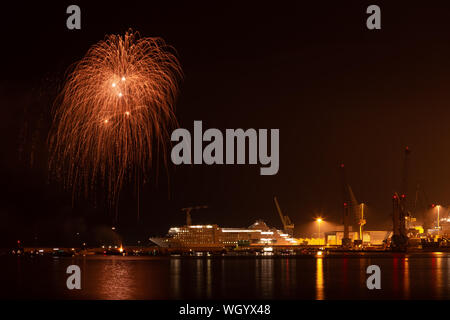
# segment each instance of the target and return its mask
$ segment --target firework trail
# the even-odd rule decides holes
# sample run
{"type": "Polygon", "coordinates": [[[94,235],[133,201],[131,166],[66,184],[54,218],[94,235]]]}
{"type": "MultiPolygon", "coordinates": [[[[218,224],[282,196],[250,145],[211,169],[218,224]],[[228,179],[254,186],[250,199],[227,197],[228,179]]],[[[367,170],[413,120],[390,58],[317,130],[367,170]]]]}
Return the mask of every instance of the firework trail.
{"type": "MultiPolygon", "coordinates": [[[[72,189],[74,197],[79,191],[84,191],[86,196],[95,189],[98,182],[106,189],[109,204],[114,206],[124,181],[144,181],[150,176],[149,171],[160,150],[164,150],[170,137],[169,131],[176,123],[173,108],[178,90],[178,82],[182,75],[181,67],[176,57],[161,38],[141,38],[138,33],[130,31],[123,36],[110,35],[90,48],[86,55],[74,65],[73,71],[68,74],[64,87],[55,104],[53,127],[49,136],[49,144],[50,152],[49,165],[56,178],[63,180],[66,187],[72,189]]],[[[167,156],[162,151],[164,162],[167,156]]]]}

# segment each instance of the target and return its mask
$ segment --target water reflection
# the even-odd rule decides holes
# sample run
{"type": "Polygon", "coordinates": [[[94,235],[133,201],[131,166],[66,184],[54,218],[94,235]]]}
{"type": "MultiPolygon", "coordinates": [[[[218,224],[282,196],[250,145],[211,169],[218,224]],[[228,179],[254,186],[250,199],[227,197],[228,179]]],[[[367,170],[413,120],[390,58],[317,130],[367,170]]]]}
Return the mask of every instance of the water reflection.
{"type": "Polygon", "coordinates": [[[207,298],[211,298],[212,294],[212,274],[211,259],[208,259],[206,263],[206,294],[207,298]]]}
{"type": "Polygon", "coordinates": [[[202,291],[203,270],[203,261],[199,259],[197,259],[196,262],[195,272],[196,282],[196,293],[197,297],[201,297],[203,289],[202,291]]]}
{"type": "Polygon", "coordinates": [[[442,258],[442,253],[440,252],[435,252],[432,259],[433,270],[433,274],[435,285],[435,293],[437,297],[441,297],[442,296],[443,284],[443,279],[442,258]]]}
{"type": "Polygon", "coordinates": [[[273,280],[274,282],[273,268],[274,260],[270,258],[264,258],[260,260],[258,258],[257,268],[259,271],[259,277],[257,277],[257,284],[260,289],[263,298],[272,298],[273,294],[273,280]]]}
{"type": "Polygon", "coordinates": [[[344,258],[342,259],[341,268],[341,279],[342,277],[341,283],[342,281],[341,290],[344,295],[348,290],[349,279],[348,278],[348,258],[344,258]]]}
{"type": "Polygon", "coordinates": [[[408,257],[404,258],[403,260],[404,286],[404,295],[405,299],[409,299],[410,295],[410,284],[409,265],[409,261],[408,257]]]}
{"type": "Polygon", "coordinates": [[[359,265],[360,275],[359,282],[363,287],[368,285],[366,283],[367,279],[367,274],[366,272],[367,268],[370,264],[370,260],[366,259],[359,259],[359,265]]]}
{"type": "Polygon", "coordinates": [[[398,276],[399,271],[398,264],[398,257],[394,257],[392,261],[393,265],[392,283],[393,291],[397,294],[399,290],[399,281],[398,276]]]}
{"type": "Polygon", "coordinates": [[[282,287],[284,292],[290,293],[291,291],[292,280],[291,277],[291,270],[295,267],[291,265],[293,264],[291,263],[295,263],[295,260],[285,259],[281,261],[281,273],[282,287]]]}
{"type": "Polygon", "coordinates": [[[312,258],[305,259],[280,257],[276,258],[263,257],[253,258],[183,258],[111,257],[61,258],[56,259],[50,258],[30,259],[22,257],[0,257],[0,264],[4,272],[0,274],[0,297],[79,299],[269,299],[379,299],[448,299],[450,295],[450,254],[407,254],[385,255],[379,257],[341,258],[312,258]],[[82,291],[66,290],[65,283],[67,278],[66,269],[69,264],[78,264],[82,269],[82,291]],[[379,265],[382,271],[382,290],[367,290],[366,284],[367,276],[366,271],[367,265],[379,265]]]}
{"type": "Polygon", "coordinates": [[[323,266],[323,259],[321,258],[317,258],[316,261],[316,300],[323,300],[324,298],[324,285],[323,266]]]}
{"type": "Polygon", "coordinates": [[[130,299],[134,299],[134,295],[136,290],[136,281],[134,273],[132,269],[133,265],[125,261],[118,261],[114,258],[103,262],[101,270],[97,284],[99,289],[100,299],[115,300],[130,299]]]}
{"type": "Polygon", "coordinates": [[[290,274],[290,283],[294,284],[295,286],[297,279],[297,275],[295,271],[297,270],[297,261],[298,260],[294,259],[290,261],[290,270],[289,268],[290,274]]]}
{"type": "Polygon", "coordinates": [[[225,261],[223,258],[221,261],[220,276],[221,274],[221,295],[223,296],[225,295],[226,281],[226,274],[225,261]]]}
{"type": "Polygon", "coordinates": [[[180,284],[181,264],[181,259],[171,259],[170,262],[170,273],[171,291],[175,299],[176,298],[180,298],[180,284]]]}

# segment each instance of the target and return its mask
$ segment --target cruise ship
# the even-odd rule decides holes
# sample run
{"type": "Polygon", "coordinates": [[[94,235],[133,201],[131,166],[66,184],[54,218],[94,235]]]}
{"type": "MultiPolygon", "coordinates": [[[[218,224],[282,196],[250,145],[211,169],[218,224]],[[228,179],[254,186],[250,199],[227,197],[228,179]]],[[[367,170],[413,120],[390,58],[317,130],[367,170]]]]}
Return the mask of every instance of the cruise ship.
{"type": "Polygon", "coordinates": [[[160,238],[150,238],[149,240],[161,247],[176,248],[222,247],[251,246],[259,246],[263,245],[278,246],[295,245],[299,242],[291,236],[293,235],[275,228],[270,228],[264,221],[258,220],[247,228],[222,228],[215,224],[209,225],[187,225],[180,227],[174,227],[170,228],[166,237],[160,238]]]}

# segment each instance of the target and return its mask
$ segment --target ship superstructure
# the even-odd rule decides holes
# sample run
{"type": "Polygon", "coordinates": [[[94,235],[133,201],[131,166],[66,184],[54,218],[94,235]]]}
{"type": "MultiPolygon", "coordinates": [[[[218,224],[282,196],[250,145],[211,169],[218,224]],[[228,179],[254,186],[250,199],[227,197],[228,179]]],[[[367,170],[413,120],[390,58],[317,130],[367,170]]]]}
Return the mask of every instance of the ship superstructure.
{"type": "Polygon", "coordinates": [[[164,238],[151,238],[151,240],[159,245],[169,247],[187,247],[191,248],[208,246],[209,247],[234,247],[238,246],[267,245],[273,246],[280,245],[294,245],[298,242],[288,234],[275,228],[270,228],[263,220],[258,220],[247,228],[222,228],[215,224],[209,225],[187,225],[180,227],[173,227],[169,229],[168,235],[164,238]]]}

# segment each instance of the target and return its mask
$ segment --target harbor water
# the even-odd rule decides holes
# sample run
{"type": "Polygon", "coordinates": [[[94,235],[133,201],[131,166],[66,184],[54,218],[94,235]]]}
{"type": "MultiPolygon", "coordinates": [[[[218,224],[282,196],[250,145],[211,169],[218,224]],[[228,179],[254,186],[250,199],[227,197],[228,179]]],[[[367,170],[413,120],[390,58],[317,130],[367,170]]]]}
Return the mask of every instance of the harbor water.
{"type": "Polygon", "coordinates": [[[92,256],[56,257],[0,256],[0,298],[5,299],[450,299],[450,253],[432,253],[398,254],[389,253],[376,255],[354,255],[320,258],[312,257],[153,257],[92,256]],[[381,272],[381,290],[369,290],[365,282],[369,276],[365,271],[369,265],[379,265],[381,272]],[[81,290],[69,290],[66,285],[66,281],[69,276],[65,271],[69,265],[78,265],[81,270],[81,290]]]}

